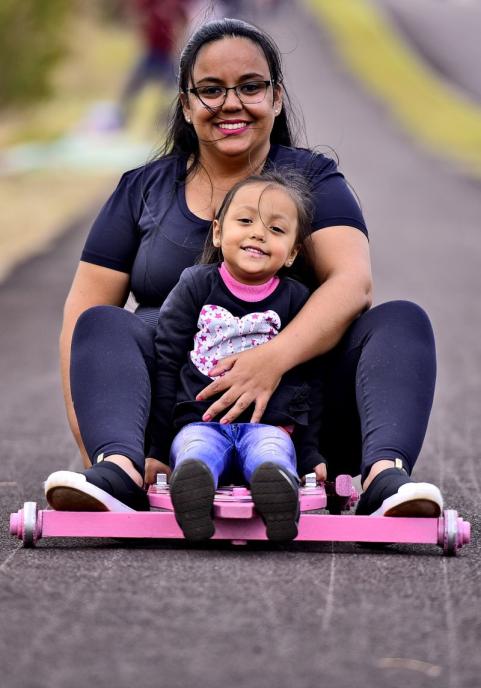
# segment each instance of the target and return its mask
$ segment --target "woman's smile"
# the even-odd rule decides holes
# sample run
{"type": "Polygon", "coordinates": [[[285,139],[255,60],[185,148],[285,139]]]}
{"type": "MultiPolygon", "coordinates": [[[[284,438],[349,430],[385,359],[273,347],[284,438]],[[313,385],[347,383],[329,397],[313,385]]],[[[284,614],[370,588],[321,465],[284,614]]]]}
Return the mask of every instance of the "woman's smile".
{"type": "Polygon", "coordinates": [[[250,122],[243,120],[229,120],[216,123],[216,125],[221,131],[227,135],[230,135],[242,133],[248,128],[250,122]]]}
{"type": "Polygon", "coordinates": [[[242,37],[230,37],[207,44],[200,50],[195,63],[189,87],[196,88],[220,86],[227,89],[224,100],[211,107],[199,97],[192,93],[183,95],[184,114],[190,119],[199,141],[201,159],[205,162],[212,156],[249,156],[250,160],[266,157],[270,146],[270,137],[276,113],[280,110],[282,98],[280,87],[273,85],[268,63],[261,49],[250,40],[242,37]],[[251,102],[238,95],[235,87],[258,82],[268,84],[259,101],[251,102]]]}

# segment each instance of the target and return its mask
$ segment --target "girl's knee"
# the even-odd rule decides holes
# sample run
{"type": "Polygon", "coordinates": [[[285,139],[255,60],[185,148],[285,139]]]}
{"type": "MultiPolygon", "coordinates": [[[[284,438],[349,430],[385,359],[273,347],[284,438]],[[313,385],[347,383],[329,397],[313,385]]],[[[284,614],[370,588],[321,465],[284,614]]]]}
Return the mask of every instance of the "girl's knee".
{"type": "Polygon", "coordinates": [[[208,424],[204,423],[192,423],[185,426],[177,433],[172,444],[170,459],[172,461],[178,461],[181,456],[182,459],[191,458],[201,459],[206,455],[218,453],[219,436],[215,429],[208,424]]]}
{"type": "Polygon", "coordinates": [[[263,436],[259,436],[256,445],[257,454],[260,461],[273,461],[276,463],[295,465],[295,450],[294,445],[290,436],[285,430],[274,426],[263,436]]]}

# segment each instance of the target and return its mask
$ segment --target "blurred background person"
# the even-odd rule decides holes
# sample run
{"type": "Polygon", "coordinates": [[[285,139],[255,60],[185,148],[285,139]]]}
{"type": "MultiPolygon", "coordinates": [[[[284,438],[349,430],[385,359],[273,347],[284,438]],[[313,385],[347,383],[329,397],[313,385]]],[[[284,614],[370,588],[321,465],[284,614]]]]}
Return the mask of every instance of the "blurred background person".
{"type": "Polygon", "coordinates": [[[146,85],[152,82],[157,82],[168,88],[174,88],[176,83],[177,60],[178,46],[187,28],[188,20],[188,10],[191,0],[129,0],[131,13],[138,26],[143,46],[143,52],[135,64],[127,80],[120,99],[120,123],[125,124],[129,118],[133,102],[146,85]]]}

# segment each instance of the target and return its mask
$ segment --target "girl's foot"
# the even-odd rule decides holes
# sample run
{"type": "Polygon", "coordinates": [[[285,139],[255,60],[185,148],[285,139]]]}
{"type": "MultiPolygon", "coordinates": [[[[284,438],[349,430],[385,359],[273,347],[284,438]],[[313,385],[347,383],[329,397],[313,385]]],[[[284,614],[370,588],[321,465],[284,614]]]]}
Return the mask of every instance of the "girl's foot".
{"type": "Polygon", "coordinates": [[[115,512],[148,511],[150,507],[146,492],[121,468],[112,462],[106,460],[97,464],[81,473],[70,471],[58,471],[51,474],[45,482],[45,492],[48,503],[54,510],[69,511],[110,511],[115,512]]]}
{"type": "Polygon", "coordinates": [[[252,498],[257,511],[266,525],[266,533],[269,540],[281,542],[293,540],[298,534],[297,526],[300,514],[299,493],[298,481],[296,477],[286,471],[273,462],[265,462],[256,469],[252,477],[250,486],[252,498]]]}
{"type": "Polygon", "coordinates": [[[356,510],[357,515],[385,516],[398,517],[416,517],[435,518],[439,517],[443,508],[443,501],[440,489],[433,484],[413,481],[402,468],[389,468],[384,470],[375,477],[360,497],[356,510]]]}
{"type": "Polygon", "coordinates": [[[206,464],[199,460],[189,459],[179,464],[174,470],[170,482],[170,494],[177,522],[182,530],[186,539],[193,541],[201,541],[212,537],[215,531],[215,527],[213,519],[213,505],[216,488],[212,474],[206,464]]]}

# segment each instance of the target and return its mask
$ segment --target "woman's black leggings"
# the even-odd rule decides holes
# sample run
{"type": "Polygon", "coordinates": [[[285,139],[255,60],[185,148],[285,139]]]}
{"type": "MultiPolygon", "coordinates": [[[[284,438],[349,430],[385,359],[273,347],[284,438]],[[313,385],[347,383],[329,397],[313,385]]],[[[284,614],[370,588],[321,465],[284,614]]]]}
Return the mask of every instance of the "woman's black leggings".
{"type": "MultiPolygon", "coordinates": [[[[420,307],[407,301],[393,301],[375,307],[361,315],[349,328],[340,342],[333,350],[318,359],[324,380],[323,417],[320,450],[328,461],[330,478],[341,473],[366,476],[372,464],[380,459],[399,457],[410,474],[419,453],[425,434],[433,399],[436,370],[434,337],[428,317],[420,307]]],[[[129,457],[143,473],[145,450],[145,438],[149,420],[155,362],[154,328],[124,309],[111,306],[98,306],[85,311],[78,320],[72,342],[71,373],[72,396],[81,434],[87,451],[93,463],[99,455],[121,454],[129,457]]]]}

